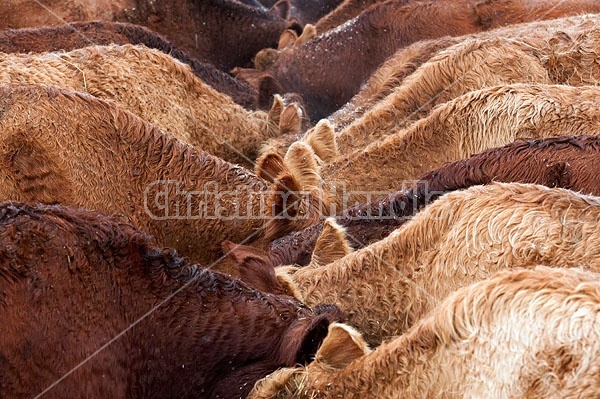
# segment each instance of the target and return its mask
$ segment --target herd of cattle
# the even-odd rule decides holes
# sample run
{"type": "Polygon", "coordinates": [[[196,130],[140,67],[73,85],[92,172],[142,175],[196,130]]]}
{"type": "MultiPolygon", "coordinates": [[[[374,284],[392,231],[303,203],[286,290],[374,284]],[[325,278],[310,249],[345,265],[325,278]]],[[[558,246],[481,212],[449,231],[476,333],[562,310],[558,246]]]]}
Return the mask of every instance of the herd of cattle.
{"type": "Polygon", "coordinates": [[[0,0],[0,239],[0,398],[48,397],[251,398],[599,398],[600,394],[600,6],[599,0],[0,0]]]}

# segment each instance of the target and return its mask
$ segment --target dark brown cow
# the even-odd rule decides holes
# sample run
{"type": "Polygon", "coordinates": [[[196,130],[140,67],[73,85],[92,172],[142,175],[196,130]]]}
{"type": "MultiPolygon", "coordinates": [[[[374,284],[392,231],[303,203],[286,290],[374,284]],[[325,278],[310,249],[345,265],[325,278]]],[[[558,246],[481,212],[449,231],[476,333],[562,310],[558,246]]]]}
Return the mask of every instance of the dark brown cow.
{"type": "Polygon", "coordinates": [[[181,49],[200,61],[210,63],[223,70],[228,71],[233,67],[247,65],[255,54],[260,50],[267,47],[276,47],[280,36],[288,24],[280,15],[231,0],[188,0],[166,1],[142,0],[101,0],[74,2],[70,0],[56,0],[47,5],[35,0],[5,0],[0,3],[0,28],[17,28],[48,25],[62,25],[66,22],[97,20],[127,22],[143,25],[163,35],[181,49]]]}
{"type": "Polygon", "coordinates": [[[189,65],[197,76],[218,91],[229,96],[237,103],[248,109],[256,109],[258,102],[258,92],[248,84],[227,74],[208,63],[201,63],[176,47],[162,36],[142,26],[125,23],[98,21],[90,22],[75,22],[67,25],[51,27],[12,29],[7,29],[0,31],[0,51],[6,53],[51,52],[61,50],[68,51],[93,45],[124,44],[142,44],[147,47],[159,50],[189,65]]]}
{"type": "Polygon", "coordinates": [[[320,306],[312,310],[291,298],[264,294],[229,276],[201,268],[179,257],[174,250],[157,248],[150,243],[150,237],[118,218],[95,212],[59,206],[31,206],[18,203],[1,203],[0,208],[0,315],[3,327],[3,343],[0,349],[0,397],[31,397],[48,392],[52,397],[141,398],[245,398],[255,381],[280,367],[303,363],[314,354],[330,323],[340,318],[340,311],[334,306],[320,306]]]}
{"type": "MultiPolygon", "coordinates": [[[[405,5],[406,0],[391,0],[371,7],[354,19],[336,29],[318,36],[299,47],[289,47],[280,52],[271,65],[262,72],[277,79],[285,92],[295,92],[301,95],[306,103],[307,110],[312,120],[324,118],[339,108],[349,100],[377,67],[397,50],[419,40],[436,38],[447,35],[456,36],[495,28],[508,24],[555,18],[562,16],[593,12],[600,12],[600,2],[593,0],[553,0],[532,3],[527,0],[492,0],[480,1],[470,0],[420,1],[405,5]]],[[[243,78],[251,72],[241,70],[238,75],[243,78]]]]}
{"type": "MultiPolygon", "coordinates": [[[[394,193],[387,198],[351,208],[335,219],[337,223],[345,228],[349,243],[355,248],[360,248],[386,237],[426,205],[445,193],[495,181],[502,182],[516,182],[541,184],[550,187],[562,187],[587,194],[600,195],[600,177],[597,172],[600,161],[600,136],[577,136],[530,140],[519,140],[509,145],[484,151],[467,159],[449,163],[421,177],[413,187],[394,193]]],[[[315,244],[324,226],[320,223],[276,240],[269,244],[267,254],[256,248],[245,248],[245,255],[237,254],[232,255],[243,262],[265,263],[272,267],[290,264],[307,265],[310,261],[315,244]]],[[[242,251],[242,246],[234,251],[242,251]]]]}

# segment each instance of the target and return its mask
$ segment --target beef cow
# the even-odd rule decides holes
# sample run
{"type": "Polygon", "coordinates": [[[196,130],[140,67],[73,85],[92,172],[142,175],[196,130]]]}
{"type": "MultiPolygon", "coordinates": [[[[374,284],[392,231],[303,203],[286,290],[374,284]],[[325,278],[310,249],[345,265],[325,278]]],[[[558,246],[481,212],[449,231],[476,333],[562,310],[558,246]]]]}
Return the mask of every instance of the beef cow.
{"type": "Polygon", "coordinates": [[[98,20],[107,21],[127,22],[145,26],[163,35],[170,41],[199,61],[209,63],[227,72],[234,67],[248,65],[255,54],[263,48],[276,46],[279,37],[289,24],[280,15],[232,0],[180,0],[173,2],[168,2],[149,0],[90,0],[75,2],[68,0],[57,0],[47,5],[35,0],[5,0],[0,3],[0,28],[18,28],[49,25],[62,25],[67,22],[98,20]]]}
{"type": "Polygon", "coordinates": [[[434,397],[453,398],[479,397],[508,398],[596,398],[600,393],[599,361],[600,347],[600,276],[595,273],[565,269],[539,267],[534,270],[517,270],[498,273],[489,279],[458,290],[441,303],[423,320],[403,336],[395,338],[371,351],[358,332],[342,324],[331,324],[328,334],[312,363],[307,366],[280,370],[258,382],[250,395],[249,399],[286,398],[430,398],[434,397]]]}
{"type": "Polygon", "coordinates": [[[428,115],[432,108],[470,91],[496,85],[518,83],[542,83],[563,84],[577,86],[598,84],[600,80],[600,67],[595,61],[600,58],[600,18],[586,18],[576,25],[545,34],[537,32],[528,36],[516,38],[502,38],[468,39],[439,53],[424,64],[383,100],[335,137],[341,152],[347,152],[363,147],[375,140],[428,115]]]}
{"type": "MultiPolygon", "coordinates": [[[[497,37],[514,38],[520,40],[541,37],[548,37],[559,32],[572,36],[576,36],[583,30],[595,26],[600,18],[600,15],[583,15],[511,25],[504,27],[468,35],[455,37],[449,36],[437,39],[419,41],[399,50],[382,64],[373,74],[357,94],[345,105],[327,118],[332,124],[336,131],[340,131],[367,112],[379,102],[383,100],[403,83],[404,79],[411,75],[416,69],[429,60],[440,51],[469,39],[487,39],[497,37]]],[[[420,79],[429,79],[427,75],[421,75],[420,79]]],[[[458,81],[454,84],[465,83],[458,81]]],[[[450,69],[445,72],[452,73],[450,69]]]]}
{"type": "Polygon", "coordinates": [[[539,138],[587,134],[595,135],[600,133],[600,109],[598,105],[600,90],[597,86],[586,86],[578,87],[558,85],[530,84],[516,84],[492,87],[468,93],[435,108],[427,117],[416,122],[408,128],[399,131],[350,154],[336,158],[331,162],[320,167],[319,174],[323,180],[322,191],[335,194],[338,213],[357,203],[362,203],[385,196],[408,182],[412,182],[427,172],[437,168],[446,162],[459,160],[490,148],[508,144],[519,138],[539,138]]]}
{"type": "MultiPolygon", "coordinates": [[[[447,35],[457,36],[495,28],[512,23],[518,23],[600,11],[600,3],[594,0],[555,0],[531,3],[527,0],[496,0],[476,1],[472,0],[422,1],[404,5],[405,0],[392,0],[376,5],[339,28],[318,36],[299,47],[289,47],[280,52],[263,73],[276,79],[282,85],[284,92],[298,92],[306,102],[308,112],[312,120],[324,118],[344,105],[358,90],[376,68],[399,49],[419,40],[438,38],[447,35]]],[[[239,76],[244,78],[246,71],[239,71],[239,76]]]]}
{"type": "Polygon", "coordinates": [[[384,339],[403,333],[451,292],[458,288],[486,278],[495,271],[513,267],[531,267],[538,264],[547,265],[557,264],[563,267],[583,267],[596,272],[600,271],[600,198],[576,193],[569,190],[522,183],[496,183],[485,186],[476,186],[444,195],[384,239],[324,266],[318,262],[303,268],[287,267],[277,271],[281,280],[305,303],[310,306],[321,303],[337,304],[347,315],[348,323],[359,329],[370,344],[377,345],[384,339]]]}
{"type": "Polygon", "coordinates": [[[290,366],[310,359],[326,332],[327,326],[342,316],[334,306],[322,306],[313,310],[290,298],[264,294],[229,276],[201,268],[179,257],[174,250],[155,247],[146,233],[135,229],[120,218],[74,208],[4,202],[0,206],[0,315],[3,325],[3,344],[0,350],[2,382],[0,392],[1,397],[30,397],[48,394],[54,397],[64,397],[245,398],[255,381],[282,366],[290,366]]]}
{"type": "MultiPolygon", "coordinates": [[[[226,239],[238,242],[255,240],[263,235],[264,219],[273,216],[266,207],[266,193],[270,188],[269,183],[240,166],[231,164],[183,143],[152,125],[110,103],[85,94],[46,87],[6,85],[0,87],[0,197],[6,199],[80,206],[105,212],[128,215],[135,226],[154,235],[158,245],[177,248],[180,253],[196,261],[208,264],[220,257],[220,243],[226,239]]],[[[298,223],[306,223],[303,219],[297,218],[298,223]]]]}
{"type": "Polygon", "coordinates": [[[227,95],[240,105],[248,109],[256,109],[258,102],[258,94],[255,89],[240,80],[236,79],[207,63],[201,63],[176,47],[162,36],[142,26],[133,24],[102,21],[93,21],[89,22],[75,22],[62,26],[15,29],[7,29],[0,31],[0,51],[5,53],[52,52],[61,50],[68,51],[93,45],[126,44],[142,44],[147,47],[159,50],[191,66],[193,72],[204,82],[218,91],[227,95]]]}
{"type": "Polygon", "coordinates": [[[280,133],[279,124],[287,124],[291,120],[297,122],[295,127],[290,126],[287,131],[300,129],[300,121],[295,104],[288,109],[274,107],[271,114],[260,111],[251,112],[234,103],[231,99],[206,85],[191,72],[188,66],[159,51],[142,46],[124,45],[120,46],[94,46],[73,50],[67,53],[19,54],[0,54],[0,83],[45,84],[89,93],[100,98],[115,100],[118,105],[149,121],[187,143],[231,162],[242,163],[249,166],[256,157],[260,144],[266,139],[280,133]]]}
{"type": "MultiPolygon", "coordinates": [[[[363,247],[384,238],[408,220],[417,212],[443,194],[476,185],[488,184],[492,182],[515,182],[541,184],[550,187],[559,187],[593,195],[600,196],[600,177],[597,172],[597,166],[600,162],[600,136],[576,136],[529,140],[518,140],[503,147],[490,149],[469,158],[449,163],[422,176],[412,185],[385,198],[350,208],[335,218],[335,222],[345,229],[350,245],[355,249],[363,247]]],[[[256,249],[252,251],[255,259],[272,267],[283,265],[294,264],[303,266],[309,263],[318,238],[326,222],[292,233],[268,243],[268,250],[266,254],[256,249]]],[[[280,223],[287,223],[282,219],[280,223]]]]}

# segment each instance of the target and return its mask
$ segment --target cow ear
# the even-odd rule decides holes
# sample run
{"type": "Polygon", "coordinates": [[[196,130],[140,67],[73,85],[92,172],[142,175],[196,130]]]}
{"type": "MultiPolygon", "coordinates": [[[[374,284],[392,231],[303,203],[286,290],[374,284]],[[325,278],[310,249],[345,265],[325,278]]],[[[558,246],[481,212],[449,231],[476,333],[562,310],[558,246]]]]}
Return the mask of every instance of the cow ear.
{"type": "Polygon", "coordinates": [[[280,50],[287,47],[292,45],[298,40],[298,36],[296,32],[294,30],[288,29],[281,34],[279,41],[277,49],[280,50]]]}
{"type": "Polygon", "coordinates": [[[352,252],[352,249],[347,241],[344,228],[337,224],[333,218],[328,218],[324,223],[322,231],[317,240],[312,255],[311,261],[308,267],[320,267],[334,262],[352,252]]]}
{"type": "Polygon", "coordinates": [[[323,119],[318,122],[316,126],[307,132],[303,140],[311,146],[318,157],[325,162],[328,162],[339,155],[339,153],[335,138],[335,132],[330,122],[325,119],[323,119]]]}
{"type": "Polygon", "coordinates": [[[278,129],[280,122],[282,113],[285,107],[285,105],[281,96],[275,93],[273,100],[273,102],[267,115],[268,120],[270,125],[277,126],[278,129]]]}
{"type": "Polygon", "coordinates": [[[306,24],[303,29],[302,34],[298,37],[296,39],[293,43],[294,46],[300,46],[312,38],[317,36],[317,31],[315,26],[311,24],[306,24]]]}
{"type": "Polygon", "coordinates": [[[281,266],[275,267],[275,274],[279,284],[287,293],[300,301],[303,301],[300,291],[297,286],[292,277],[300,268],[297,266],[287,265],[285,266],[281,266]]]}
{"type": "Polygon", "coordinates": [[[319,187],[321,180],[315,154],[311,147],[305,143],[301,142],[294,142],[289,148],[284,158],[284,163],[292,175],[298,183],[300,188],[304,190],[308,190],[319,187]]]}
{"type": "MultiPolygon", "coordinates": [[[[265,109],[270,107],[271,101],[275,101],[274,98],[275,95],[283,92],[284,90],[280,83],[271,75],[266,73],[257,80],[258,99],[258,104],[261,109],[265,109]]],[[[281,111],[276,115],[280,116],[281,111]]],[[[279,123],[279,119],[277,125],[277,127],[279,123]]]]}
{"type": "Polygon", "coordinates": [[[301,126],[301,112],[299,107],[295,104],[288,104],[282,112],[280,117],[279,128],[279,134],[281,135],[296,134],[300,132],[301,126]]]}
{"type": "Polygon", "coordinates": [[[281,286],[277,277],[274,269],[266,253],[256,248],[244,245],[239,245],[235,244],[230,241],[224,241],[221,246],[224,253],[232,259],[235,264],[232,268],[233,274],[239,276],[239,279],[256,289],[265,292],[281,295],[290,295],[286,289],[281,286]]]}
{"type": "Polygon", "coordinates": [[[277,177],[286,170],[283,159],[277,152],[269,151],[264,153],[257,159],[255,167],[255,173],[260,177],[266,180],[271,183],[274,183],[277,177]]]}
{"type": "Polygon", "coordinates": [[[292,227],[290,220],[296,217],[298,209],[297,202],[301,199],[300,186],[294,177],[288,172],[284,172],[276,179],[268,196],[267,204],[270,215],[265,225],[265,237],[268,239],[273,239],[281,236],[289,232],[292,227]]]}
{"type": "Polygon", "coordinates": [[[280,17],[285,20],[289,18],[291,6],[289,0],[279,0],[270,8],[270,12],[275,15],[280,17]]]}
{"type": "Polygon", "coordinates": [[[346,367],[353,361],[369,353],[370,351],[361,334],[349,326],[341,323],[332,323],[329,327],[327,336],[326,336],[316,354],[315,363],[324,369],[333,370],[340,370],[346,367]]]}

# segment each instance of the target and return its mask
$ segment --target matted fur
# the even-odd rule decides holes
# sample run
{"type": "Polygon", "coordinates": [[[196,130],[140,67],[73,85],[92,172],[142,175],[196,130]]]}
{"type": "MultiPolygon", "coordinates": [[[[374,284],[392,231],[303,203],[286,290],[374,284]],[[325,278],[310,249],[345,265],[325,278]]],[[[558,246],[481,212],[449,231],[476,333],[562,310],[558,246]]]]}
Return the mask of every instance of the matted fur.
{"type": "Polygon", "coordinates": [[[127,22],[143,25],[161,34],[193,57],[202,62],[208,62],[226,72],[237,66],[248,66],[253,56],[263,48],[276,46],[279,37],[289,24],[279,15],[264,8],[254,7],[235,0],[177,0],[167,1],[141,0],[54,0],[46,5],[36,0],[12,0],[0,2],[0,29],[36,26],[63,25],[67,22],[97,20],[127,22]]]}
{"type": "MultiPolygon", "coordinates": [[[[85,94],[44,87],[0,86],[0,171],[0,195],[6,199],[73,205],[129,216],[135,226],[152,234],[159,245],[177,248],[180,253],[197,261],[209,263],[221,256],[220,243],[226,239],[237,242],[247,239],[251,241],[261,237],[264,220],[268,215],[265,206],[268,183],[247,170],[185,144],[148,123],[110,103],[85,94]]],[[[293,230],[295,221],[287,221],[293,230]]]]}
{"type": "MultiPolygon", "coordinates": [[[[352,247],[361,248],[385,237],[408,220],[416,213],[445,193],[491,182],[515,182],[540,184],[550,187],[561,187],[588,194],[600,196],[600,177],[596,168],[600,163],[600,136],[568,136],[535,140],[518,140],[505,146],[488,150],[465,159],[446,164],[422,176],[413,184],[382,199],[349,208],[343,214],[336,216],[336,223],[344,227],[348,234],[349,241],[352,247]]],[[[275,240],[269,244],[267,256],[271,265],[297,264],[303,266],[309,264],[314,246],[323,226],[323,221],[319,224],[275,240]]]]}
{"type": "MultiPolygon", "coordinates": [[[[273,110],[268,114],[261,111],[250,112],[235,103],[227,96],[218,92],[197,78],[188,66],[159,51],[142,46],[124,45],[120,46],[93,46],[64,53],[24,54],[0,54],[0,83],[42,84],[85,92],[100,98],[114,100],[117,104],[188,143],[231,162],[248,164],[256,158],[259,147],[264,140],[278,134],[280,122],[290,119],[284,112],[297,113],[297,107],[289,111],[281,107],[273,110]]],[[[301,122],[296,121],[296,130],[301,122]]]]}
{"type": "Polygon", "coordinates": [[[67,207],[4,202],[0,204],[0,313],[3,329],[0,352],[2,377],[0,397],[34,397],[58,381],[47,393],[53,397],[103,397],[208,398],[245,396],[256,380],[282,366],[292,366],[314,355],[329,323],[340,320],[340,312],[334,306],[323,306],[313,310],[290,298],[264,294],[229,276],[203,268],[178,256],[176,250],[154,246],[149,235],[132,227],[121,217],[67,207]]]}
{"type": "Polygon", "coordinates": [[[311,120],[316,121],[328,116],[352,98],[372,73],[389,57],[399,49],[417,41],[442,37],[446,35],[462,35],[491,29],[512,24],[586,13],[600,12],[600,4],[595,0],[549,0],[532,2],[528,0],[499,0],[489,1],[469,0],[413,1],[404,6],[405,0],[393,0],[377,4],[347,23],[320,35],[298,47],[288,47],[280,51],[275,62],[261,73],[274,77],[286,91],[300,94],[304,100],[311,120]]]}
{"type": "Polygon", "coordinates": [[[424,63],[428,61],[441,50],[462,42],[467,39],[484,39],[497,37],[516,38],[527,38],[542,37],[559,32],[571,33],[580,27],[585,20],[598,20],[598,15],[583,15],[577,16],[531,22],[511,25],[491,30],[463,36],[447,36],[443,38],[419,41],[399,50],[387,60],[375,71],[357,94],[340,109],[328,117],[336,131],[340,131],[356,120],[400,86],[406,77],[411,74],[424,63]]]}
{"type": "Polygon", "coordinates": [[[530,32],[522,36],[514,32],[512,38],[493,36],[485,38],[468,38],[438,53],[409,76],[384,99],[336,136],[336,141],[342,153],[361,148],[378,138],[396,131],[429,114],[433,107],[453,99],[470,91],[503,84],[522,83],[541,83],[564,84],[577,86],[598,84],[600,80],[600,66],[596,61],[600,56],[600,20],[597,15],[580,19],[578,24],[574,20],[560,21],[548,33],[530,32]]]}
{"type": "Polygon", "coordinates": [[[509,267],[528,267],[538,264],[557,264],[563,267],[581,267],[600,272],[600,197],[586,196],[567,190],[530,184],[510,183],[496,183],[485,186],[477,186],[443,195],[386,238],[323,267],[298,269],[291,277],[303,301],[308,304],[335,303],[348,315],[348,323],[358,328],[370,344],[378,344],[384,339],[403,333],[448,294],[460,287],[488,277],[493,272],[509,267]]]}
{"type": "Polygon", "coordinates": [[[332,162],[320,168],[321,177],[327,184],[322,188],[326,192],[336,191],[338,212],[344,211],[345,194],[360,203],[386,196],[385,192],[394,192],[406,182],[414,181],[427,172],[439,167],[444,163],[466,158],[481,151],[510,143],[519,138],[544,138],[568,135],[600,134],[600,87],[592,86],[577,87],[560,85],[528,84],[515,84],[488,88],[468,93],[435,108],[429,115],[410,126],[348,155],[338,157],[332,162]]]}
{"type": "Polygon", "coordinates": [[[461,398],[597,398],[600,392],[600,275],[573,269],[538,267],[532,270],[515,270],[499,272],[488,279],[458,290],[443,301],[425,318],[404,335],[385,343],[370,353],[356,332],[342,325],[332,324],[322,346],[328,353],[318,351],[314,362],[305,367],[279,370],[256,384],[248,399],[319,398],[461,398]]]}
{"type": "Polygon", "coordinates": [[[164,37],[143,26],[127,23],[103,21],[87,21],[83,22],[74,22],[61,26],[50,26],[0,30],[0,51],[6,53],[52,52],[61,50],[68,51],[93,45],[126,44],[142,44],[147,47],[157,49],[189,65],[194,73],[203,81],[218,91],[231,97],[233,101],[247,109],[256,109],[258,100],[258,93],[253,87],[216,68],[212,64],[200,62],[175,46],[164,37]]]}

